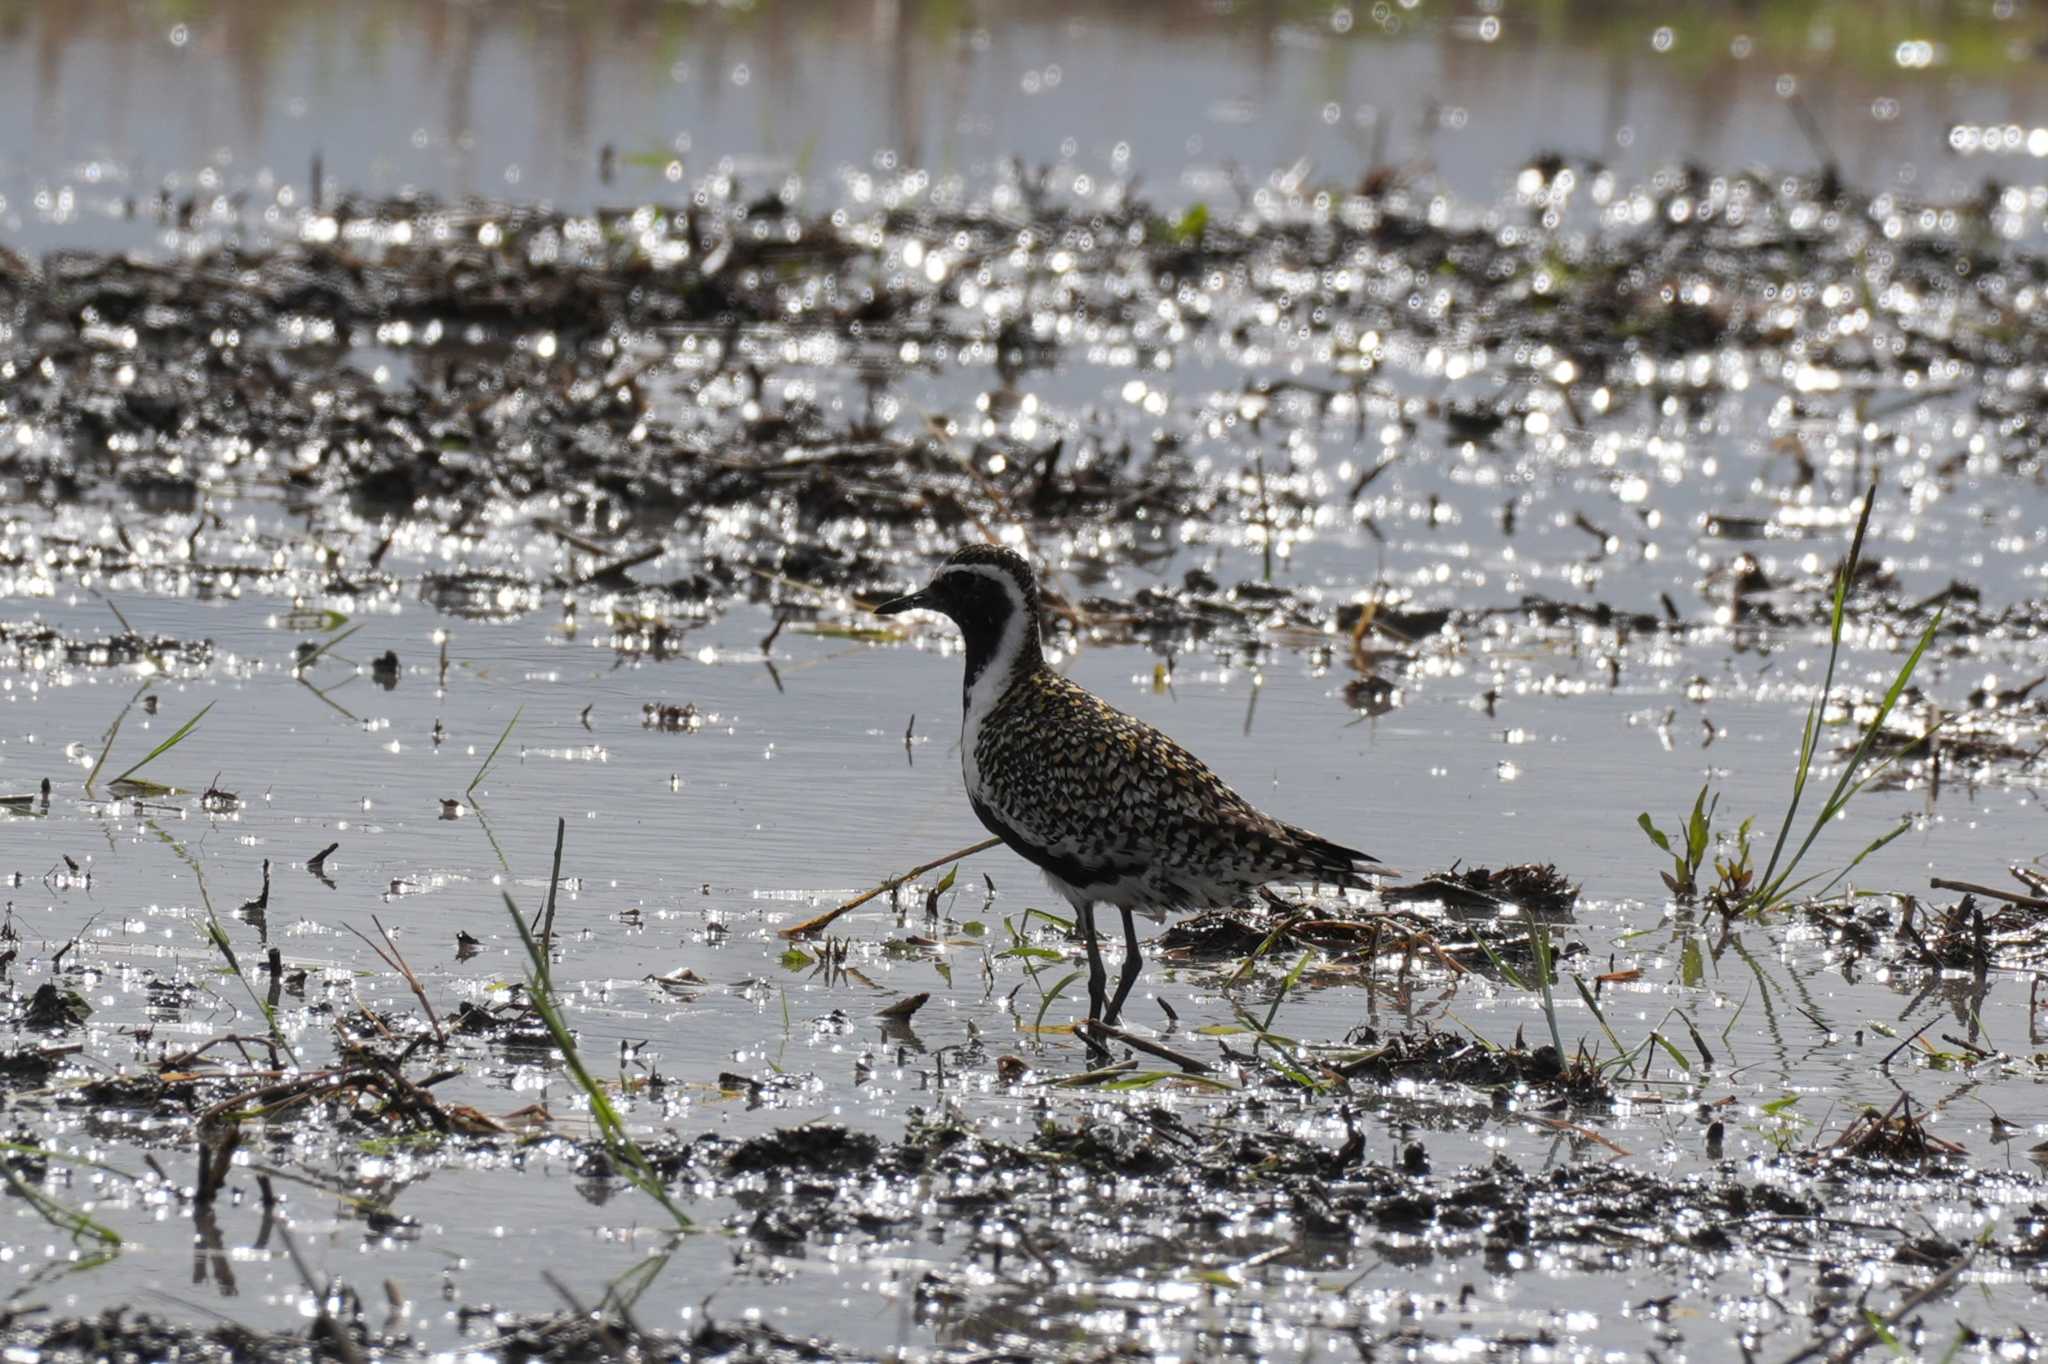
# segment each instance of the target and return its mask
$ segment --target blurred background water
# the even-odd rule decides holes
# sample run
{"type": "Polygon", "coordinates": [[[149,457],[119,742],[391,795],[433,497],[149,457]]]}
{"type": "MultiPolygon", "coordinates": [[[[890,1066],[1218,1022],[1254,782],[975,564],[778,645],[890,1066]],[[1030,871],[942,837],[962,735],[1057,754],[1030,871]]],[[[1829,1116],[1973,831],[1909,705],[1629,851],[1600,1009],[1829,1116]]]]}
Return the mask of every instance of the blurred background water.
{"type": "Polygon", "coordinates": [[[761,178],[900,164],[980,178],[1006,160],[1070,163],[1104,176],[1143,175],[1145,193],[1164,203],[1224,197],[1284,166],[1329,183],[1359,179],[1380,165],[1427,166],[1457,195],[1489,199],[1532,157],[1549,152],[1605,163],[1630,178],[1676,162],[1783,168],[1832,162],[1855,183],[1951,191],[2007,169],[1955,151],[1989,127],[1997,150],[2025,160],[2047,152],[2048,17],[2016,0],[1988,3],[1490,3],[1153,0],[1125,5],[898,0],[821,4],[612,0],[608,3],[457,3],[84,0],[0,6],[0,179],[8,234],[86,245],[128,198],[310,181],[374,192],[414,189],[554,202],[568,208],[647,197],[718,166],[761,178]]]}

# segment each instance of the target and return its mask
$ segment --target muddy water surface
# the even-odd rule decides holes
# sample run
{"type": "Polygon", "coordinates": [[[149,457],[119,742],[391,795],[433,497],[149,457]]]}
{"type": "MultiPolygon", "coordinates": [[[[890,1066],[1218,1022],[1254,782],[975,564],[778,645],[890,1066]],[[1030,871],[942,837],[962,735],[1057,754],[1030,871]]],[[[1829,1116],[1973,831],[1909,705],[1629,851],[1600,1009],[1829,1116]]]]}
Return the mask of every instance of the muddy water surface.
{"type": "MultiPolygon", "coordinates": [[[[1885,1346],[2028,1358],[2043,1279],[2044,811],[2043,191],[2021,183],[1925,192],[1889,144],[1835,172],[1655,171],[1547,159],[1503,134],[1469,165],[1364,151],[1339,170],[1258,141],[1242,198],[1191,173],[1154,196],[1131,164],[1017,143],[1051,170],[869,160],[883,136],[857,121],[829,176],[770,160],[599,193],[574,175],[536,190],[438,170],[402,202],[368,169],[311,206],[285,176],[233,173],[241,198],[105,198],[10,219],[24,249],[153,239],[142,260],[79,251],[0,260],[0,873],[8,874],[7,1271],[17,1275],[17,1343],[59,1351],[452,1351],[592,1358],[635,1344],[711,1357],[1093,1352],[1109,1341],[1165,1356],[1784,1356],[1885,1346]],[[1158,932],[1129,1027],[1104,1068],[1075,1035],[1082,956],[1040,880],[1005,851],[942,865],[800,941],[781,931],[981,836],[959,788],[957,652],[943,624],[867,613],[956,545],[991,536],[1031,551],[1054,594],[1058,666],[1191,746],[1259,803],[1425,877],[1554,865],[1565,894],[1361,896],[1158,932]],[[1929,627],[1927,650],[1876,741],[1895,760],[1812,845],[1807,892],[1759,914],[1672,890],[1638,815],[1676,831],[1706,784],[1718,859],[1767,861],[1813,709],[1818,757],[1794,845],[1929,627]],[[643,1155],[623,1151],[538,1017],[507,897],[528,917],[547,902],[562,829],[549,982],[584,1064],[643,1155]],[[1825,706],[1830,590],[1870,489],[1877,497],[1825,706]],[[692,1231],[622,1173],[640,1158],[692,1231]]],[[[1945,144],[1946,123],[1890,113],[1879,131],[1945,144]]],[[[1485,49],[1448,15],[1429,52],[1485,49]]],[[[1279,79],[1224,47],[1233,80],[1279,79]]],[[[1157,152],[1163,178],[1208,154],[1157,152]]]]}

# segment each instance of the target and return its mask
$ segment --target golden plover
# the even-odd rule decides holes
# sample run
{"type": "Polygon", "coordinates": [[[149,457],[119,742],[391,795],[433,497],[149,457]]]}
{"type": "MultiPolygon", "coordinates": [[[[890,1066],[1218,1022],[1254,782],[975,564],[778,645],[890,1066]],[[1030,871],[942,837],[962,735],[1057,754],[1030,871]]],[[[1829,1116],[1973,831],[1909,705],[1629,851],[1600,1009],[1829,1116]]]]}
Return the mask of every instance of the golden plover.
{"type": "Polygon", "coordinates": [[[1143,964],[1133,915],[1234,905],[1268,882],[1290,880],[1363,887],[1377,859],[1265,814],[1221,781],[1205,764],[1151,725],[1130,717],[1053,671],[1042,656],[1039,588],[1029,563],[1009,549],[977,544],[951,554],[924,589],[876,607],[880,615],[925,608],[950,617],[963,633],[965,660],[961,754],[966,790],[973,809],[986,828],[1043,871],[1053,888],[1073,905],[1089,956],[1089,1018],[1114,1025],[1143,964]],[[1118,987],[1104,1009],[1106,978],[1093,916],[1096,904],[1113,905],[1122,912],[1127,950],[1118,987]]]}

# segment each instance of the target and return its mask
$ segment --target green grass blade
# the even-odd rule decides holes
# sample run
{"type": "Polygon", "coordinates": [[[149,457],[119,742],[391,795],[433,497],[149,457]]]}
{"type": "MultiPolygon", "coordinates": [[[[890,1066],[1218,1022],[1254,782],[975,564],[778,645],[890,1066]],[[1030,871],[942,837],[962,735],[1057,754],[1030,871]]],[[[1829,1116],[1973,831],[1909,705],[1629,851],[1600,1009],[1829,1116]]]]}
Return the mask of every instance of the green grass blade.
{"type": "Polygon", "coordinates": [[[170,736],[159,744],[140,760],[112,779],[109,785],[117,785],[184,740],[214,706],[215,702],[209,703],[170,736]]]}
{"type": "Polygon", "coordinates": [[[1238,984],[1247,978],[1257,964],[1279,940],[1283,929],[1279,926],[1275,926],[1268,933],[1258,946],[1242,961],[1238,967],[1224,983],[1227,987],[1238,984]]]}
{"type": "Polygon", "coordinates": [[[1105,1082],[1100,1087],[1103,1091],[1118,1092],[1148,1088],[1163,1081],[1180,1081],[1217,1092],[1230,1093],[1237,1092],[1236,1087],[1211,1077],[1180,1071],[1148,1071],[1134,1073],[1124,1078],[1105,1082]]]}
{"type": "Polygon", "coordinates": [[[529,960],[528,996],[555,1044],[572,1079],[587,1099],[600,1139],[628,1180],[656,1201],[669,1213],[679,1231],[691,1230],[694,1224],[673,1200],[664,1183],[630,1133],[607,1092],[587,1068],[541,974],[542,950],[508,892],[502,896],[529,960]]]}
{"type": "Polygon", "coordinates": [[[1937,633],[1945,612],[1939,608],[1919,639],[1910,655],[1893,680],[1877,712],[1868,725],[1856,750],[1837,784],[1836,790],[1824,810],[1824,816],[1837,812],[1847,804],[1848,796],[1844,794],[1865,761],[1879,734],[1937,633]]]}
{"type": "Polygon", "coordinates": [[[1700,1056],[1702,1065],[1710,1070],[1716,1065],[1714,1055],[1693,1020],[1680,1010],[1677,1015],[1687,1029],[1700,1056]]]}
{"type": "Polygon", "coordinates": [[[1848,557],[1838,575],[1830,615],[1830,650],[1821,690],[1810,707],[1790,801],[1759,884],[1760,889],[1771,884],[1800,805],[1818,738],[1820,719],[1831,691],[1839,655],[1848,590],[1856,574],[1869,522],[1876,502],[1878,482],[1874,479],[1865,496],[1848,557]]]}
{"type": "Polygon", "coordinates": [[[1574,974],[1571,978],[1580,995],[1617,1051],[1626,1055],[1627,1050],[1609,1024],[1595,996],[1580,977],[1574,974]]]}
{"type": "Polygon", "coordinates": [[[1823,885],[1817,895],[1824,896],[1838,883],[1855,870],[1864,860],[1908,831],[1912,826],[1910,819],[1904,819],[1897,827],[1869,843],[1861,852],[1823,885]]]}
{"type": "Polygon", "coordinates": [[[1831,645],[1828,665],[1822,688],[1811,703],[1803,728],[1801,744],[1787,811],[1781,822],[1762,876],[1759,880],[1759,887],[1770,884],[1801,805],[1819,735],[1820,721],[1826,699],[1830,693],[1839,645],[1838,637],[1831,645]]]}
{"type": "Polygon", "coordinates": [[[1261,1031],[1269,1031],[1286,997],[1298,980],[1306,966],[1314,955],[1314,949],[1305,950],[1283,981],[1269,1010],[1261,1031]]]}
{"type": "Polygon", "coordinates": [[[1745,995],[1732,1014],[1720,1035],[1722,1042],[1733,1050],[1731,1035],[1745,1012],[1750,998],[1749,993],[1745,991],[1745,995]]]}
{"type": "Polygon", "coordinates": [[[1941,623],[1942,613],[1939,609],[1922,634],[1911,654],[1895,676],[1876,714],[1865,728],[1863,735],[1830,795],[1776,884],[1766,883],[1761,890],[1767,894],[1757,902],[1766,908],[1780,901],[1782,883],[1789,878],[1824,828],[1844,810],[1860,785],[1854,779],[1867,760],[1876,738],[1918,666],[1941,623]]]}
{"type": "Polygon", "coordinates": [[[1532,988],[1527,980],[1502,957],[1484,937],[1480,936],[1475,939],[1496,971],[1513,988],[1523,990],[1532,988]]]}
{"type": "Polygon", "coordinates": [[[1485,1052],[1497,1054],[1506,1051],[1503,1046],[1488,1039],[1476,1029],[1452,1012],[1447,1012],[1446,1016],[1463,1029],[1485,1052]]]}
{"type": "Polygon", "coordinates": [[[257,1012],[264,1018],[273,1046],[296,1067],[299,1059],[283,1033],[274,1008],[241,967],[226,931],[211,900],[203,866],[186,847],[149,818],[143,825],[170,849],[190,870],[206,916],[205,933],[207,940],[222,956],[231,974],[242,984],[257,1012]]]}
{"type": "Polygon", "coordinates": [[[1552,986],[1553,962],[1547,931],[1543,925],[1532,922],[1530,928],[1530,943],[1536,959],[1538,977],[1546,1020],[1555,1047],[1561,1060],[1565,1057],[1552,986]]]}
{"type": "Polygon", "coordinates": [[[468,797],[482,780],[507,741],[523,712],[523,703],[514,713],[498,740],[464,791],[464,796],[468,797]]]}
{"type": "Polygon", "coordinates": [[[1865,495],[1847,560],[1835,588],[1831,613],[1831,629],[1838,637],[1844,624],[1846,599],[1854,578],[1856,568],[1860,561],[1863,546],[1879,488],[1879,480],[1874,478],[1865,495]]]}
{"type": "Polygon", "coordinates": [[[1067,974],[1046,991],[1043,996],[1032,1026],[1034,1032],[1042,1030],[1044,1018],[1053,1004],[1070,984],[1082,974],[1078,969],[1067,974]]]}
{"type": "Polygon", "coordinates": [[[85,782],[85,788],[88,794],[93,793],[95,782],[106,763],[125,719],[134,706],[149,689],[151,682],[145,681],[132,695],[114,720],[107,733],[101,750],[85,782]]]}
{"type": "Polygon", "coordinates": [[[1648,1036],[1667,1053],[1682,1070],[1689,1074],[1693,1071],[1692,1063],[1661,1031],[1653,1029],[1648,1036]]]}

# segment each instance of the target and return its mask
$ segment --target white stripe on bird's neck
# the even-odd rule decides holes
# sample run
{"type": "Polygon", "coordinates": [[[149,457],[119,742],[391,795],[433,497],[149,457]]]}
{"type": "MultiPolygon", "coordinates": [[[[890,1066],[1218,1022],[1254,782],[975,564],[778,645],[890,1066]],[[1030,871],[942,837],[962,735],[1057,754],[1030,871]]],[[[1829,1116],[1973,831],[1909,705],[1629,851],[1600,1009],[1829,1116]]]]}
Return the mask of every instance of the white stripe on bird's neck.
{"type": "Polygon", "coordinates": [[[969,794],[979,798],[984,792],[976,754],[982,723],[1016,679],[1017,670],[1030,645],[1036,644],[1037,619],[1014,577],[999,569],[984,565],[960,565],[947,569],[947,573],[969,573],[996,582],[1003,588],[1009,606],[997,644],[981,666],[966,677],[963,693],[963,722],[961,740],[963,777],[969,794]]]}

